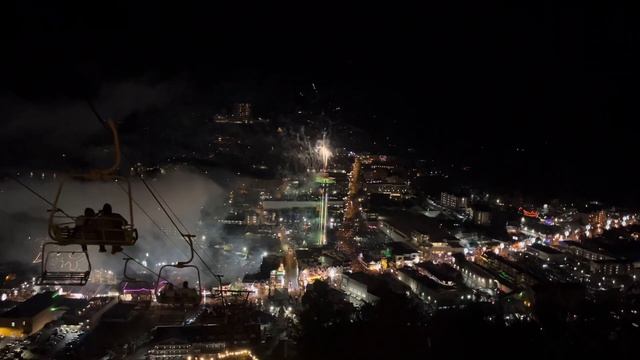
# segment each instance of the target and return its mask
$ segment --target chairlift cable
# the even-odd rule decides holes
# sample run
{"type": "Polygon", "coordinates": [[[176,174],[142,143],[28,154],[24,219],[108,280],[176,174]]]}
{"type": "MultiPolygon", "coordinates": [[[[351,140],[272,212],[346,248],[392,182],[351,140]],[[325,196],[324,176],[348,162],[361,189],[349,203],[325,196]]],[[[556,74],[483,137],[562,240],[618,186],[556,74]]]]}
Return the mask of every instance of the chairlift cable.
{"type": "Polygon", "coordinates": [[[145,179],[141,178],[142,183],[143,183],[156,202],[157,202],[161,209],[181,236],[184,238],[187,243],[190,243],[186,240],[192,235],[183,233],[169,213],[164,206],[157,196],[153,191],[148,184],[145,179]]]}
{"type": "MultiPolygon", "coordinates": [[[[192,235],[183,233],[177,225],[173,218],[169,214],[161,202],[156,195],[152,190],[147,182],[141,176],[141,180],[149,192],[165,214],[169,219],[172,224],[187,243],[203,264],[211,274],[211,275],[219,281],[220,290],[222,286],[222,275],[213,273],[213,271],[193,246],[192,239],[191,240],[192,235]]],[[[94,106],[91,101],[87,101],[92,111],[100,123],[101,122],[104,126],[106,123],[99,114],[94,106]]],[[[182,226],[187,230],[186,226],[182,222],[171,208],[171,211],[182,226]]],[[[169,207],[168,203],[163,199],[163,200],[167,205],[169,207]]],[[[131,199],[131,195],[129,194],[129,195],[131,199]]]]}
{"type": "MultiPolygon", "coordinates": [[[[56,206],[50,201],[36,191],[20,180],[16,177],[12,176],[7,176],[12,179],[25,188],[37,197],[52,207],[56,206]]],[[[60,212],[65,216],[71,219],[75,219],[76,218],[68,214],[63,210],[59,208],[56,207],[55,209],[60,212]]]]}
{"type": "Polygon", "coordinates": [[[129,259],[133,261],[142,267],[149,272],[161,279],[168,282],[168,283],[172,283],[170,281],[165,278],[161,276],[157,273],[152,270],[148,267],[137,260],[130,255],[123,251],[120,252],[124,255],[129,259]]]}
{"type": "Polygon", "coordinates": [[[220,288],[221,290],[222,284],[222,275],[215,273],[198,252],[193,246],[192,239],[191,240],[192,234],[183,234],[182,232],[176,223],[157,196],[146,181],[142,177],[141,180],[154,199],[155,199],[161,209],[169,219],[176,229],[183,237],[192,250],[196,255],[212,276],[218,280],[220,288]]]}
{"type": "MultiPolygon", "coordinates": [[[[136,206],[149,220],[167,240],[169,240],[175,243],[176,239],[173,237],[169,236],[165,230],[159,224],[142,206],[136,199],[132,197],[132,201],[136,206]]],[[[123,192],[127,193],[122,184],[118,183],[118,184],[120,188],[123,192]]],[[[181,249],[180,251],[183,255],[187,256],[181,249]]]]}
{"type": "MultiPolygon", "coordinates": [[[[143,179],[141,179],[143,183],[156,201],[162,210],[169,219],[176,229],[183,237],[189,246],[193,248],[192,241],[189,241],[191,236],[187,236],[187,234],[183,234],[182,232],[174,220],[169,214],[165,207],[161,202],[159,198],[160,194],[156,195],[147,182],[143,179]]],[[[215,274],[209,266],[200,255],[194,247],[193,251],[211,274],[213,276],[219,279],[222,275],[215,274]]]]}
{"type": "MultiPolygon", "coordinates": [[[[133,202],[137,207],[156,227],[160,232],[168,238],[169,238],[168,234],[166,234],[165,230],[163,230],[161,226],[157,223],[139,203],[137,200],[132,197],[133,202]]],[[[127,194],[127,190],[125,190],[123,186],[119,183],[118,184],[118,185],[122,191],[126,194],[127,194]]]]}
{"type": "Polygon", "coordinates": [[[191,234],[191,233],[171,207],[161,194],[157,191],[153,185],[154,184],[149,185],[162,201],[169,211],[175,218],[177,221],[183,228],[186,233],[191,234]]]}
{"type": "MultiPolygon", "coordinates": [[[[191,232],[182,221],[178,215],[176,214],[168,203],[152,184],[149,185],[157,195],[159,199],[161,199],[166,207],[169,211],[175,218],[178,223],[182,226],[186,233],[191,234],[191,232]]],[[[215,277],[221,282],[219,274],[215,274],[212,270],[200,255],[195,248],[194,252],[207,269],[211,274],[211,275],[215,277]]],[[[193,247],[193,241],[194,240],[190,239],[189,244],[193,247]]]]}
{"type": "MultiPolygon", "coordinates": [[[[36,196],[55,209],[55,210],[60,212],[67,217],[71,219],[75,219],[76,218],[68,214],[63,210],[57,207],[50,201],[33,189],[16,177],[11,175],[7,176],[25,188],[30,192],[36,196]]],[[[99,114],[91,101],[87,100],[87,102],[91,110],[102,125],[106,125],[106,123],[102,117],[99,114]]]]}
{"type": "Polygon", "coordinates": [[[106,126],[106,122],[99,114],[93,103],[89,100],[87,98],[87,102],[91,110],[96,117],[99,122],[104,126],[106,126]]]}

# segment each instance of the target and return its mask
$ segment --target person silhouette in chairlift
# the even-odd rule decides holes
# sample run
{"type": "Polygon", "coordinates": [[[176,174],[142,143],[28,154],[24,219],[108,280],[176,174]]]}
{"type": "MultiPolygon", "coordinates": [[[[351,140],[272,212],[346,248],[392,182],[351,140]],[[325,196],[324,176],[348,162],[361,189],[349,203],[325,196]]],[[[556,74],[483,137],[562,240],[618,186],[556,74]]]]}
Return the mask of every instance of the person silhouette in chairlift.
{"type": "MultiPolygon", "coordinates": [[[[124,234],[122,231],[124,227],[127,223],[126,219],[121,215],[112,211],[112,206],[108,203],[104,203],[102,210],[97,214],[100,219],[100,226],[102,227],[103,237],[109,237],[106,235],[114,232],[109,230],[116,230],[117,235],[124,234]]],[[[122,247],[119,245],[112,245],[112,254],[122,251],[122,247]]],[[[100,252],[106,251],[103,244],[100,247],[100,252]]]]}
{"type": "MultiPolygon", "coordinates": [[[[80,240],[92,239],[95,235],[92,219],[96,217],[95,211],[92,208],[88,207],[84,209],[84,214],[76,217],[75,222],[75,226],[73,232],[73,237],[80,240]]],[[[87,244],[81,244],[83,252],[87,252],[87,244]]]]}

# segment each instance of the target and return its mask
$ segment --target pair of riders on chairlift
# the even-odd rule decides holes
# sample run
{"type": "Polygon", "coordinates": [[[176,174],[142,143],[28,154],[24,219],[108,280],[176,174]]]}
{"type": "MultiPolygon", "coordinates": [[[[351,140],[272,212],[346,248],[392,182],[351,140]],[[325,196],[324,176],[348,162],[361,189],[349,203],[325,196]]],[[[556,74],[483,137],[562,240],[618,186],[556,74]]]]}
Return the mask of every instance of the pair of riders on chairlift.
{"type": "Polygon", "coordinates": [[[178,299],[180,298],[191,299],[195,299],[199,297],[196,289],[189,287],[188,281],[184,281],[181,288],[175,288],[173,284],[169,283],[160,292],[161,296],[169,298],[174,298],[178,299]]]}
{"type": "MultiPolygon", "coordinates": [[[[127,220],[120,214],[113,212],[110,203],[105,203],[102,209],[97,213],[91,208],[86,208],[83,215],[79,216],[75,219],[75,226],[73,232],[73,237],[77,239],[99,239],[104,240],[106,244],[123,239],[123,228],[127,224],[127,220]]],[[[122,246],[115,244],[112,247],[112,255],[122,250],[122,246]]],[[[99,252],[106,252],[105,244],[99,244],[100,247],[99,252]]],[[[83,251],[86,251],[87,244],[81,244],[83,251]]]]}

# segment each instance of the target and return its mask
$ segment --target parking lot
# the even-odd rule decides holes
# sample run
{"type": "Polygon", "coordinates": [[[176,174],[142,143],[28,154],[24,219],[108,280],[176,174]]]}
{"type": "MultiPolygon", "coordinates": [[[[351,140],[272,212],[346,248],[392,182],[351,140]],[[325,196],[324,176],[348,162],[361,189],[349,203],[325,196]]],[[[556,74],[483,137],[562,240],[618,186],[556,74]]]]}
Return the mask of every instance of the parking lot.
{"type": "Polygon", "coordinates": [[[23,339],[14,339],[6,338],[0,339],[0,359],[21,359],[44,358],[52,358],[56,355],[70,355],[78,344],[83,332],[83,325],[51,325],[39,332],[23,339]]]}

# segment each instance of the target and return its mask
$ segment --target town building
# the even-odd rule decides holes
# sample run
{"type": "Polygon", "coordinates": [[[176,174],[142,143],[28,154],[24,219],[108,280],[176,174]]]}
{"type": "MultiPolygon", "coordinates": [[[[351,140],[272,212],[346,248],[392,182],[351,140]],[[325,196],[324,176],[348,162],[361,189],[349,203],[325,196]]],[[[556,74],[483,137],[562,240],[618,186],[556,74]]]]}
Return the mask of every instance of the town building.
{"type": "Polygon", "coordinates": [[[619,275],[628,275],[634,273],[634,264],[630,261],[611,259],[613,260],[593,260],[589,262],[590,271],[593,273],[612,276],[619,275]]]}
{"type": "Polygon", "coordinates": [[[477,204],[472,207],[472,219],[474,223],[478,225],[487,226],[491,224],[491,209],[486,205],[477,204]]]}
{"type": "Polygon", "coordinates": [[[547,261],[551,261],[560,262],[566,257],[565,254],[558,250],[549,246],[544,245],[540,243],[535,243],[527,247],[527,251],[531,254],[536,256],[542,260],[547,261]]]}
{"type": "Polygon", "coordinates": [[[420,261],[420,254],[418,250],[407,244],[402,242],[395,242],[395,241],[388,244],[390,254],[391,252],[392,259],[395,263],[397,267],[401,267],[405,265],[410,264],[416,263],[420,261]]]}
{"type": "Polygon", "coordinates": [[[470,205],[469,201],[469,197],[459,194],[450,193],[446,192],[441,193],[440,201],[441,205],[453,209],[467,209],[470,205]]]}
{"type": "Polygon", "coordinates": [[[454,285],[448,286],[440,283],[421,273],[415,269],[406,267],[399,269],[397,273],[398,279],[410,287],[413,293],[415,293],[420,299],[437,307],[457,305],[472,301],[473,297],[471,289],[464,287],[458,287],[454,285]]]}
{"type": "Polygon", "coordinates": [[[489,272],[478,265],[467,260],[463,254],[456,254],[454,256],[455,262],[451,265],[462,274],[464,284],[474,289],[484,290],[490,293],[495,293],[499,287],[499,283],[489,272]]]}
{"type": "Polygon", "coordinates": [[[532,286],[543,280],[523,266],[513,261],[507,259],[491,251],[487,251],[482,255],[477,257],[476,261],[480,264],[494,271],[499,274],[498,281],[502,283],[506,286],[513,289],[514,285],[521,286],[532,286]]]}
{"type": "Polygon", "coordinates": [[[597,249],[593,247],[588,247],[579,242],[568,240],[570,241],[562,241],[561,244],[565,251],[578,257],[594,261],[613,260],[614,258],[601,249],[597,249]]]}
{"type": "Polygon", "coordinates": [[[0,334],[17,337],[26,336],[33,334],[43,328],[46,324],[59,318],[65,312],[65,308],[56,308],[56,299],[59,295],[57,292],[47,291],[35,295],[6,312],[0,315],[0,334]]]}
{"type": "Polygon", "coordinates": [[[374,303],[379,300],[379,294],[376,295],[376,288],[378,288],[380,284],[380,280],[375,278],[375,276],[360,272],[355,273],[344,273],[342,276],[342,280],[340,283],[340,289],[348,295],[350,301],[356,305],[364,303],[374,303]]]}
{"type": "Polygon", "coordinates": [[[416,270],[423,274],[428,276],[441,284],[449,286],[460,285],[462,284],[462,274],[450,265],[446,263],[436,263],[429,261],[425,261],[427,262],[422,262],[416,265],[416,270]]]}

